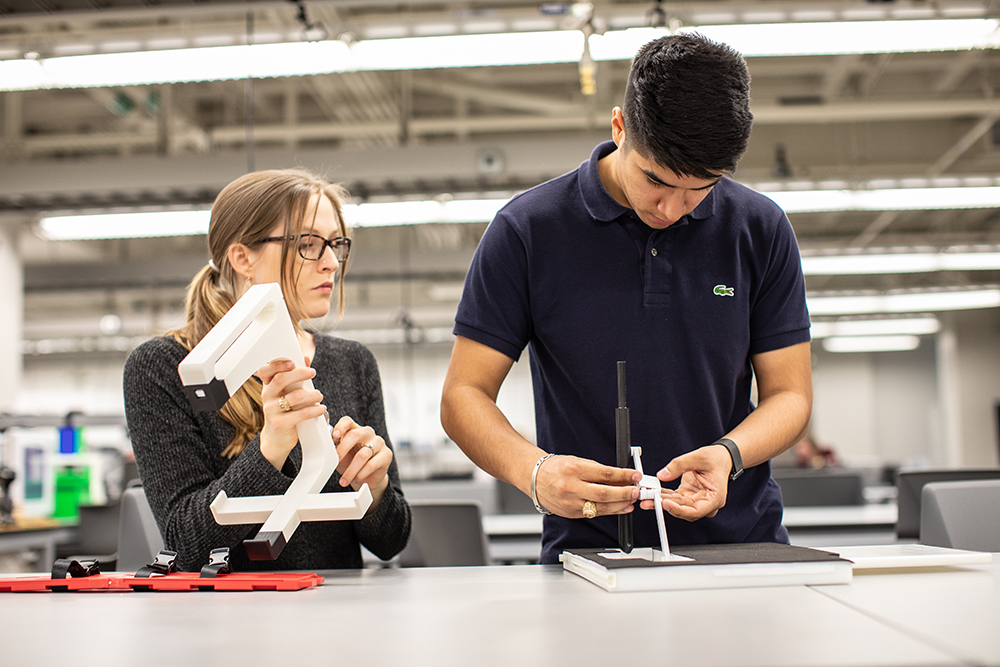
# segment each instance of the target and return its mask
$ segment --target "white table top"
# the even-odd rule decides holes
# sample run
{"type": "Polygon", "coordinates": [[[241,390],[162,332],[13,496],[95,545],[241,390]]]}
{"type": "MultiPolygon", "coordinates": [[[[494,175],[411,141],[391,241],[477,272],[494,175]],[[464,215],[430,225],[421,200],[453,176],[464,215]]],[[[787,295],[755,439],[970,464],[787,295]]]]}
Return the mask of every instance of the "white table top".
{"type": "Polygon", "coordinates": [[[821,527],[834,527],[895,526],[897,519],[898,511],[895,503],[882,503],[850,506],[785,507],[782,522],[786,528],[821,527]]]}
{"type": "Polygon", "coordinates": [[[628,664],[819,666],[1000,664],[1000,564],[986,566],[858,576],[848,585],[610,594],[557,566],[528,566],[365,570],[328,573],[324,586],[296,592],[213,593],[0,593],[0,653],[4,667],[57,665],[116,667],[136,664],[238,666],[257,664],[458,665],[577,665],[628,664]]]}
{"type": "Polygon", "coordinates": [[[489,536],[531,535],[540,537],[543,526],[543,514],[537,513],[533,514],[502,514],[486,515],[482,516],[484,532],[489,536]]]}
{"type": "Polygon", "coordinates": [[[856,570],[851,586],[816,587],[818,591],[832,599],[863,610],[872,618],[904,630],[908,635],[971,664],[1000,664],[1000,552],[990,566],[872,572],[856,570]]]}
{"type": "MultiPolygon", "coordinates": [[[[850,527],[873,526],[894,526],[897,519],[897,506],[893,503],[883,503],[854,506],[788,507],[784,507],[783,525],[790,528],[846,526],[850,527]]],[[[536,514],[496,514],[483,516],[484,530],[488,536],[517,535],[541,535],[543,515],[536,514]]]]}

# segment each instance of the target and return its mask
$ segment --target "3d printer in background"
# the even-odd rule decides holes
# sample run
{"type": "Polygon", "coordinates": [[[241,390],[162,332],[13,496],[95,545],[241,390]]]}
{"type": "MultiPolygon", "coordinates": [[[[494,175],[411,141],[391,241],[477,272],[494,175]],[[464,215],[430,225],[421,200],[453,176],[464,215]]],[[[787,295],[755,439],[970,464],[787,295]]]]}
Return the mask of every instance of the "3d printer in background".
{"type": "Polygon", "coordinates": [[[127,480],[131,449],[121,418],[92,418],[100,424],[86,426],[75,422],[88,420],[79,413],[71,413],[65,416],[21,417],[5,417],[0,437],[0,461],[15,471],[15,478],[9,487],[9,494],[14,506],[14,515],[27,518],[53,518],[74,520],[77,516],[80,504],[105,504],[117,501],[127,480]]]}

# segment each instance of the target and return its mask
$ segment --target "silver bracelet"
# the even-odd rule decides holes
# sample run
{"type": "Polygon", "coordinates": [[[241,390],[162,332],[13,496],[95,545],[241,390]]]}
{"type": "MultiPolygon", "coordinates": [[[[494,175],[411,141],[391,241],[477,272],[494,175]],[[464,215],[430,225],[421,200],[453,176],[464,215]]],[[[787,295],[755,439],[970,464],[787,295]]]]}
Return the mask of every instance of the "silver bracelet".
{"type": "Polygon", "coordinates": [[[537,499],[536,490],[536,482],[537,474],[541,464],[550,457],[554,455],[553,453],[547,453],[538,460],[534,466],[531,477],[531,484],[530,488],[531,492],[531,499],[535,508],[540,514],[551,515],[552,513],[541,505],[537,499]]]}

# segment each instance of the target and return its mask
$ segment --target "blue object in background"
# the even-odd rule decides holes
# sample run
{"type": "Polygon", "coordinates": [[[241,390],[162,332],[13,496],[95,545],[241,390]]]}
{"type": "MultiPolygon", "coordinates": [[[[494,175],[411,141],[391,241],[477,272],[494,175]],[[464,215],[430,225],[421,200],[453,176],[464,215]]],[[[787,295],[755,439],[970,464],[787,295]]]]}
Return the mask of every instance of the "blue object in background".
{"type": "Polygon", "coordinates": [[[79,452],[80,446],[80,429],[72,426],[64,426],[59,428],[59,453],[64,454],[70,454],[79,452]]]}

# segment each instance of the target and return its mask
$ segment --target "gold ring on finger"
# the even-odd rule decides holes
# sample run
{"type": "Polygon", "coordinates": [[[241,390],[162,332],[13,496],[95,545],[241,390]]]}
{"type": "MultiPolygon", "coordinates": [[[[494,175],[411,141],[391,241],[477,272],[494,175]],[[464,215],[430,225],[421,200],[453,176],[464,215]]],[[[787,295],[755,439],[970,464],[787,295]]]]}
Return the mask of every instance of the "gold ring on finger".
{"type": "Polygon", "coordinates": [[[284,412],[288,412],[292,410],[292,408],[285,396],[281,396],[278,401],[279,408],[284,412]]]}
{"type": "Polygon", "coordinates": [[[583,510],[583,516],[588,519],[594,519],[597,515],[597,511],[596,504],[592,501],[589,500],[584,503],[583,510]]]}

